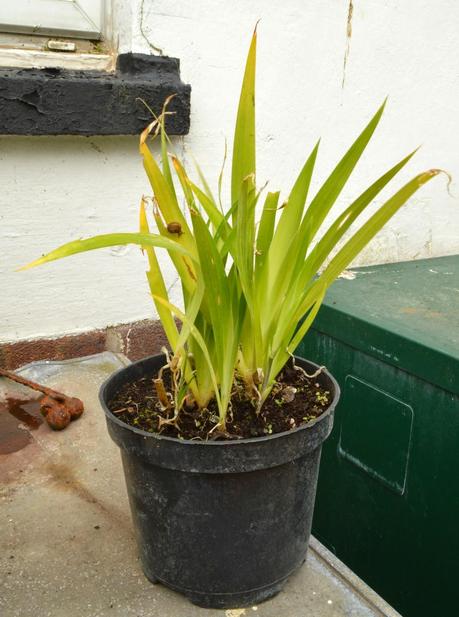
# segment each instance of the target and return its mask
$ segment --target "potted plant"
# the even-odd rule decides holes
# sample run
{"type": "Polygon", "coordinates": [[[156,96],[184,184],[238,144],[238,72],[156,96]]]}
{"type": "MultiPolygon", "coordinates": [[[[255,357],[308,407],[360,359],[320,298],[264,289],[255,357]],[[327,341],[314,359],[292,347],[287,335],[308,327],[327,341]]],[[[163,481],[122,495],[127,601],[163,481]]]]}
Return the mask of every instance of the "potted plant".
{"type": "Polygon", "coordinates": [[[141,135],[140,150],[153,191],[150,213],[148,198],[141,198],[139,232],[110,234],[70,242],[33,262],[26,268],[85,251],[117,245],[137,244],[148,257],[147,281],[172,352],[144,359],[118,371],[103,385],[100,396],[111,438],[120,446],[141,559],[146,577],[180,591],[202,607],[231,607],[257,603],[275,594],[305,559],[311,525],[321,446],[331,430],[340,388],[326,369],[292,355],[316,316],[328,287],[393,215],[423,185],[440,172],[434,169],[421,173],[396,192],[346,240],[342,238],[357,218],[415,153],[409,154],[373,183],[345,209],[325,231],[322,226],[379,123],[384,108],[383,104],[311,200],[308,193],[319,145],[315,145],[286,200],[281,203],[279,192],[268,192],[264,198],[255,181],[255,91],[256,31],[249,49],[237,115],[232,158],[231,201],[226,209],[222,207],[222,173],[215,198],[198,166],[199,185],[192,180],[180,159],[169,155],[169,142],[165,130],[166,106],[141,135]],[[165,248],[180,277],[183,293],[183,308],[171,305],[155,251],[165,248]],[[148,136],[161,139],[161,163],[157,162],[147,146],[148,136]],[[176,191],[180,185],[188,212],[182,213],[176,191]],[[153,217],[157,232],[150,233],[149,216],[153,217]]]}

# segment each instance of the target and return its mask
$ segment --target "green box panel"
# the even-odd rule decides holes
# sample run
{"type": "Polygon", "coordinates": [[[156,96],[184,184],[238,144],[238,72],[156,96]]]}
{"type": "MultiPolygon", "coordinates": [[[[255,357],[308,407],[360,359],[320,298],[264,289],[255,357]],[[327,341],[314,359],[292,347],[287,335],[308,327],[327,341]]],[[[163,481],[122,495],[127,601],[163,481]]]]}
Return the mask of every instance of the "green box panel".
{"type": "MultiPolygon", "coordinates": [[[[459,602],[459,397],[316,331],[310,331],[298,354],[328,367],[341,385],[351,375],[386,392],[390,384],[391,396],[401,401],[407,401],[413,410],[411,440],[403,494],[390,488],[373,474],[365,473],[360,466],[351,463],[340,454],[339,443],[343,419],[349,410],[344,399],[336,408],[334,430],[323,446],[312,533],[405,617],[438,617],[458,615],[459,602]]],[[[362,426],[358,420],[346,427],[346,431],[354,430],[369,447],[377,447],[380,437],[371,426],[362,426]]]]}
{"type": "Polygon", "coordinates": [[[411,407],[390,394],[352,375],[347,375],[343,391],[343,415],[338,450],[341,456],[401,495],[405,490],[413,417],[413,411],[411,407]],[[368,440],[368,435],[376,435],[377,439],[368,440]]]}
{"type": "Polygon", "coordinates": [[[297,351],[299,355],[326,366],[334,374],[344,392],[336,411],[334,429],[323,447],[312,533],[405,617],[438,617],[459,615],[459,255],[442,258],[356,269],[354,280],[339,280],[331,287],[314,325],[297,351]]]}

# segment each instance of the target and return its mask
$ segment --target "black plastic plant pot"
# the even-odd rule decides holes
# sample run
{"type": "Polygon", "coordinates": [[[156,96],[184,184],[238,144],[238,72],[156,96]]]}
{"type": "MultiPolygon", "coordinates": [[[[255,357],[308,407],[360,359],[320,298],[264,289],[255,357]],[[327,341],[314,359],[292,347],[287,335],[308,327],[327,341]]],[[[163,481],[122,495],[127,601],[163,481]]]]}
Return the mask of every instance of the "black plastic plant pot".
{"type": "MultiPolygon", "coordinates": [[[[146,432],[125,424],[108,410],[107,403],[124,384],[156,373],[166,362],[162,354],[132,364],[113,374],[102,386],[100,396],[111,438],[120,446],[131,509],[143,570],[149,581],[159,582],[183,594],[200,607],[231,608],[252,605],[267,599],[279,592],[287,580],[305,561],[311,526],[322,443],[331,432],[334,412],[340,393],[338,384],[325,369],[317,377],[317,381],[332,394],[332,402],[327,411],[314,421],[291,431],[258,438],[229,441],[186,441],[146,432]]],[[[298,358],[295,362],[310,374],[318,369],[317,365],[298,358]]]]}

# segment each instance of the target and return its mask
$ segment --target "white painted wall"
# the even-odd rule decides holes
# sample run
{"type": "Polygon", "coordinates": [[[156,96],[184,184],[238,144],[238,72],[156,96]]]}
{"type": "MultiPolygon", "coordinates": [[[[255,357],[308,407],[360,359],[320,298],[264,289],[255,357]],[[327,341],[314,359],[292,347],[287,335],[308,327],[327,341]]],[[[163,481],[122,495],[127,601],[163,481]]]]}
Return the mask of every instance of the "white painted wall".
{"type": "MultiPolygon", "coordinates": [[[[391,98],[379,130],[341,200],[338,209],[366,185],[421,142],[422,149],[393,187],[418,171],[432,167],[445,168],[457,179],[459,175],[459,72],[457,60],[457,26],[459,22],[459,2],[449,0],[353,0],[352,35],[347,37],[349,0],[251,0],[153,0],[114,0],[114,21],[121,51],[149,51],[149,46],[139,26],[151,44],[181,59],[182,78],[192,85],[192,122],[189,137],[174,140],[186,157],[192,150],[213,182],[217,179],[226,136],[231,140],[243,65],[253,25],[260,17],[258,65],[258,182],[270,179],[270,188],[288,190],[305,157],[319,136],[323,137],[314,187],[323,179],[387,94],[391,98]]],[[[139,196],[149,190],[137,151],[137,138],[23,138],[0,138],[0,199],[1,277],[2,285],[0,341],[59,335],[154,316],[143,275],[143,259],[136,248],[86,254],[23,273],[13,273],[14,268],[65,241],[107,231],[136,229],[139,196]]],[[[358,260],[364,264],[413,259],[459,252],[459,199],[449,196],[440,177],[425,187],[393,220],[358,260]]],[[[172,284],[175,278],[169,267],[168,280],[172,284]]],[[[458,196],[457,182],[450,189],[458,196]]]]}

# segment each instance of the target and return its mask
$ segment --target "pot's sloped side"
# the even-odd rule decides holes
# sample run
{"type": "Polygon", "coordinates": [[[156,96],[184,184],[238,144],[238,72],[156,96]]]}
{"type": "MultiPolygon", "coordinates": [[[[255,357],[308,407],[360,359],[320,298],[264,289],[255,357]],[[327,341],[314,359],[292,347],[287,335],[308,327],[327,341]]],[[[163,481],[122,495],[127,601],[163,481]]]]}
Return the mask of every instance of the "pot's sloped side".
{"type": "Polygon", "coordinates": [[[186,595],[192,602],[205,607],[226,608],[257,603],[277,593],[289,575],[304,562],[310,533],[320,454],[320,447],[306,456],[277,467],[244,473],[218,474],[190,474],[146,464],[141,458],[123,453],[123,462],[141,559],[145,574],[151,581],[158,581],[186,595]]]}
{"type": "MultiPolygon", "coordinates": [[[[108,410],[106,403],[121,385],[145,375],[151,375],[164,364],[164,356],[155,356],[129,366],[115,374],[102,386],[100,398],[105,411],[110,435],[120,447],[132,513],[143,569],[150,580],[162,583],[186,595],[191,601],[204,607],[225,608],[255,604],[276,594],[290,575],[304,562],[310,534],[322,443],[330,433],[333,422],[333,412],[339,397],[339,388],[334,379],[324,370],[317,378],[334,398],[330,408],[312,425],[280,434],[260,438],[235,441],[188,442],[147,433],[124,424],[108,410]]],[[[310,373],[316,371],[318,366],[297,358],[296,363],[310,373]]]]}

